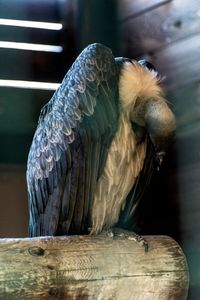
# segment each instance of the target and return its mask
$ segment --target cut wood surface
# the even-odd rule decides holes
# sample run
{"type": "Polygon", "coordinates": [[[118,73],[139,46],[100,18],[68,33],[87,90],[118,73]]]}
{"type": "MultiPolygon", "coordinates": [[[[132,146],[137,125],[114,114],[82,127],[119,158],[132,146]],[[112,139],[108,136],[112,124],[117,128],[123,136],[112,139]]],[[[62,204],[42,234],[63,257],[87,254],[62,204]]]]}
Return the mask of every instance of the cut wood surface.
{"type": "Polygon", "coordinates": [[[143,247],[131,240],[120,237],[115,238],[104,236],[90,237],[92,236],[73,236],[69,237],[48,237],[17,239],[0,239],[0,299],[9,300],[15,299],[24,300],[44,299],[48,300],[55,299],[100,299],[104,300],[109,299],[163,300],[164,299],[177,300],[187,299],[188,279],[187,263],[183,253],[179,245],[172,239],[166,236],[146,236],[145,238],[149,244],[149,251],[145,252],[143,247]]]}

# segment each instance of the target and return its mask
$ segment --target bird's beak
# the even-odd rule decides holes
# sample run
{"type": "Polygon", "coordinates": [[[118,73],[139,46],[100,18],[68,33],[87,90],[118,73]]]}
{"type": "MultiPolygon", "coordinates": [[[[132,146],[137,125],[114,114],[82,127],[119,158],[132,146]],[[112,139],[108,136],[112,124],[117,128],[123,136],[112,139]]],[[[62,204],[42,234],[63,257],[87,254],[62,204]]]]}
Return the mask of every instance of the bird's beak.
{"type": "Polygon", "coordinates": [[[158,152],[157,154],[156,152],[155,159],[156,167],[157,171],[159,171],[164,157],[165,156],[165,152],[158,152]]]}

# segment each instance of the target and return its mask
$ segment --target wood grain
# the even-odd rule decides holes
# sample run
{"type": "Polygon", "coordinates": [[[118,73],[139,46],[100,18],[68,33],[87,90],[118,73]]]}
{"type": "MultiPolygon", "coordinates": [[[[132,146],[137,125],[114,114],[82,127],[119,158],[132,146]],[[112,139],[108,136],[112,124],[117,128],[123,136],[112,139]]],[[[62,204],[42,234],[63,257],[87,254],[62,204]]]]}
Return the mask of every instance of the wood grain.
{"type": "Polygon", "coordinates": [[[119,237],[114,239],[110,237],[102,236],[95,237],[85,236],[73,236],[69,237],[45,237],[29,239],[0,239],[0,299],[8,300],[17,299],[49,299],[112,299],[119,300],[127,299],[170,300],[177,299],[182,300],[187,298],[188,280],[188,274],[186,261],[183,252],[177,243],[171,238],[164,236],[151,236],[145,237],[149,244],[149,250],[146,254],[143,247],[133,241],[119,237]]]}
{"type": "Polygon", "coordinates": [[[155,9],[145,13],[122,24],[121,32],[124,54],[129,57],[130,56],[134,57],[153,52],[161,48],[165,48],[166,46],[179,40],[193,35],[199,33],[200,24],[200,20],[199,16],[200,12],[199,0],[192,0],[188,2],[188,0],[175,0],[177,1],[172,1],[155,9]]]}
{"type": "MultiPolygon", "coordinates": [[[[181,85],[177,89],[173,89],[172,91],[168,93],[167,99],[172,103],[173,103],[172,108],[176,116],[177,128],[177,136],[183,138],[190,138],[191,136],[195,137],[199,137],[200,127],[199,121],[200,119],[200,98],[199,100],[200,92],[200,75],[199,78],[197,73],[195,76],[196,81],[192,82],[188,84],[186,82],[191,79],[189,78],[184,79],[185,85],[182,86],[182,82],[177,75],[176,81],[181,85]]],[[[192,70],[188,75],[188,69],[191,68],[187,66],[187,61],[180,58],[179,57],[180,61],[178,61],[178,55],[176,56],[177,60],[173,63],[179,63],[185,65],[185,77],[190,76],[188,77],[193,77],[192,70]]],[[[172,69],[171,73],[175,72],[178,75],[177,66],[173,67],[170,63],[172,69]]],[[[165,72],[165,68],[161,66],[162,72],[165,72]]],[[[167,80],[169,84],[173,84],[170,81],[170,77],[167,80]]],[[[197,63],[194,57],[193,65],[197,63]]],[[[174,60],[173,56],[171,60],[174,60]]]]}
{"type": "Polygon", "coordinates": [[[121,1],[118,1],[119,19],[124,22],[125,21],[129,20],[129,19],[148,11],[151,10],[151,9],[170,1],[165,0],[150,0],[152,1],[146,0],[133,0],[135,1],[129,0],[125,0],[121,1]]]}
{"type": "Polygon", "coordinates": [[[163,83],[168,90],[178,90],[185,86],[193,83],[198,85],[200,78],[200,74],[199,70],[200,70],[199,52],[200,44],[200,33],[190,37],[186,39],[181,40],[173,44],[169,45],[163,49],[155,53],[152,57],[152,61],[157,67],[162,75],[167,75],[163,83]]]}

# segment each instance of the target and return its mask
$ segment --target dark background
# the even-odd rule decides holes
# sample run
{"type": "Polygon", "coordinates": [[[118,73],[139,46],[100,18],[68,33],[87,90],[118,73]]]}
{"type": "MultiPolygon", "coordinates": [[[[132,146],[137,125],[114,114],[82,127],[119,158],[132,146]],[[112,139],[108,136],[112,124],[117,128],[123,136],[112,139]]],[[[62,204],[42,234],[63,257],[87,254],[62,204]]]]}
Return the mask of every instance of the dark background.
{"type": "MultiPolygon", "coordinates": [[[[63,51],[59,53],[8,49],[0,47],[0,79],[35,81],[60,83],[64,75],[73,61],[79,53],[89,42],[101,42],[112,48],[115,56],[125,56],[137,59],[145,58],[151,61],[165,78],[163,82],[169,101],[177,119],[177,131],[176,138],[170,149],[161,171],[154,182],[143,213],[142,232],[146,234],[164,234],[172,236],[180,243],[186,255],[190,272],[190,286],[189,299],[200,299],[200,201],[200,186],[199,182],[200,170],[200,0],[176,0],[172,1],[150,0],[87,0],[0,0],[0,18],[63,23],[63,29],[59,31],[0,25],[0,41],[10,41],[40,44],[59,45],[63,47],[63,51]]],[[[50,98],[54,91],[50,90],[5,87],[0,86],[0,237],[27,237],[28,211],[25,177],[26,163],[28,151],[37,122],[40,109],[50,98]]]]}

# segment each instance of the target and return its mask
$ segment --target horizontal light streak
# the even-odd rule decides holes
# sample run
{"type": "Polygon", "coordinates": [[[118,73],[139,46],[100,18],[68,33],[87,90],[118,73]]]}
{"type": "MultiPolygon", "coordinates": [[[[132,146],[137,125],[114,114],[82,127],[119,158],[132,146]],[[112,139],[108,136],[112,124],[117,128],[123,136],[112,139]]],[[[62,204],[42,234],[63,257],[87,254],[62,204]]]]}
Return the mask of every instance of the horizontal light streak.
{"type": "Polygon", "coordinates": [[[41,82],[32,81],[14,80],[10,80],[0,79],[0,87],[11,87],[16,88],[31,89],[48,90],[56,90],[60,85],[60,83],[41,82]]]}
{"type": "Polygon", "coordinates": [[[63,26],[62,25],[61,23],[44,22],[30,21],[22,20],[8,19],[0,18],[0,25],[14,26],[19,27],[37,28],[41,29],[54,30],[61,30],[63,26]]]}
{"type": "Polygon", "coordinates": [[[0,48],[16,49],[25,50],[37,51],[54,52],[58,53],[62,52],[63,49],[62,46],[53,45],[39,44],[28,43],[14,42],[4,41],[0,41],[0,48]]]}

